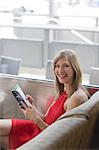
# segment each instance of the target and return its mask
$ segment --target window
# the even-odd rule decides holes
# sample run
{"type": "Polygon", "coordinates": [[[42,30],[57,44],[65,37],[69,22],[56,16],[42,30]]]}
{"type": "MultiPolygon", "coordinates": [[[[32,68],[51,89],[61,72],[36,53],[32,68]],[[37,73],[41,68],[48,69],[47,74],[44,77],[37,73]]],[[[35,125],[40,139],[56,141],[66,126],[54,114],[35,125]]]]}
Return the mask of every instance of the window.
{"type": "Polygon", "coordinates": [[[18,21],[21,23],[39,23],[39,24],[43,23],[48,23],[49,19],[53,19],[55,22],[56,23],[70,25],[78,26],[80,25],[85,27],[89,25],[90,26],[98,26],[99,8],[99,0],[35,0],[0,0],[0,17],[4,18],[3,19],[3,23],[11,23],[14,21],[18,21]],[[89,23],[86,23],[86,19],[87,21],[89,23]]]}

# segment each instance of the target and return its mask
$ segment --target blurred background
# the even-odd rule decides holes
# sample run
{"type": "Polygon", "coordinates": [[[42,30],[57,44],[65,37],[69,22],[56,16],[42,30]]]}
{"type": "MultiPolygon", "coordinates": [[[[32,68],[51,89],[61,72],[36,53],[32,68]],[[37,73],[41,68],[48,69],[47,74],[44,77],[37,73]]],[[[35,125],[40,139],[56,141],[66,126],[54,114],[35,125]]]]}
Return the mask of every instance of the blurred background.
{"type": "MultiPolygon", "coordinates": [[[[92,70],[93,69],[99,70],[98,68],[99,66],[99,0],[35,0],[0,0],[0,57],[5,56],[17,59],[21,59],[21,63],[18,75],[28,77],[34,77],[33,74],[37,77],[45,78],[45,76],[51,77],[48,72],[49,66],[56,52],[60,50],[65,48],[69,48],[75,50],[80,60],[84,76],[85,80],[88,80],[92,70]]],[[[8,67],[4,65],[0,68],[3,70],[3,73],[6,73],[5,68],[8,67]]]]}

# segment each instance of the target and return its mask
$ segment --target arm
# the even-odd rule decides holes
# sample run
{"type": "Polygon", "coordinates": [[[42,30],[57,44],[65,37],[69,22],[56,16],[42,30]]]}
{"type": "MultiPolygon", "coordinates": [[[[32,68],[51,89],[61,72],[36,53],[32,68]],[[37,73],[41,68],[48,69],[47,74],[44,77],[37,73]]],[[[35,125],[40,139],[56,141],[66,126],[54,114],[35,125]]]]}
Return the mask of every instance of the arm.
{"type": "Polygon", "coordinates": [[[39,117],[43,120],[44,120],[44,118],[47,114],[48,113],[50,108],[53,104],[55,101],[54,100],[54,96],[51,96],[47,104],[47,109],[45,114],[43,114],[37,110],[37,109],[34,104],[34,99],[29,95],[26,96],[28,100],[29,100],[32,105],[33,110],[34,110],[39,117]]]}
{"type": "Polygon", "coordinates": [[[26,99],[30,101],[29,102],[32,104],[32,108],[40,118],[42,118],[43,121],[44,119],[44,115],[40,112],[38,111],[34,104],[34,100],[32,96],[28,95],[26,95],[26,99]]]}
{"type": "Polygon", "coordinates": [[[43,130],[48,127],[48,125],[45,121],[44,123],[44,120],[35,112],[36,111],[30,108],[26,108],[26,115],[31,121],[32,119],[34,123],[37,124],[40,129],[43,130]]]}
{"type": "MultiPolygon", "coordinates": [[[[24,115],[28,117],[28,119],[33,120],[34,123],[37,124],[40,129],[43,130],[48,127],[48,125],[45,121],[44,123],[44,115],[42,114],[38,111],[32,101],[32,107],[27,107],[24,103],[22,104],[25,109],[21,109],[21,110],[24,114],[24,115]]],[[[31,99],[30,96],[29,98],[31,99]]],[[[29,101],[31,102],[30,99],[29,101]]]]}

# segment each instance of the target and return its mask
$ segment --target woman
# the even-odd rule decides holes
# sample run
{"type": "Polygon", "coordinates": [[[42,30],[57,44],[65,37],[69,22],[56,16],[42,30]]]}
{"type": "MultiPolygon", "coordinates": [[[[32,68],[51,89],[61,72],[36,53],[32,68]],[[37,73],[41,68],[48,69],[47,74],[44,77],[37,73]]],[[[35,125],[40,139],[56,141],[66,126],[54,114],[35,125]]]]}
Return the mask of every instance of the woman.
{"type": "Polygon", "coordinates": [[[88,100],[89,94],[82,85],[82,75],[79,63],[78,62],[76,55],[72,50],[65,49],[60,51],[59,51],[56,55],[53,62],[53,69],[55,77],[56,89],[56,94],[54,98],[53,102],[48,109],[45,115],[43,115],[39,112],[37,110],[35,106],[32,101],[33,101],[32,97],[27,95],[27,99],[32,103],[32,107],[28,108],[23,104],[25,109],[21,108],[20,108],[24,114],[25,115],[30,119],[27,120],[9,119],[4,119],[0,120],[0,131],[1,143],[6,143],[10,149],[15,149],[17,148],[31,139],[37,135],[51,124],[57,120],[65,111],[68,111],[74,108],[88,100]]]}

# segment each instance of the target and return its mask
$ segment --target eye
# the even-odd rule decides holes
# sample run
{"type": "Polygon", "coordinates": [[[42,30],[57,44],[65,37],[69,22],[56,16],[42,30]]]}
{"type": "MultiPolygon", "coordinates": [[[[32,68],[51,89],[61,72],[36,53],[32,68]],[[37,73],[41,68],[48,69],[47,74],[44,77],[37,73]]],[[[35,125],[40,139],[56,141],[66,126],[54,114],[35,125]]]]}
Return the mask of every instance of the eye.
{"type": "Polygon", "coordinates": [[[57,64],[55,64],[55,68],[59,68],[60,66],[57,64]]]}
{"type": "Polygon", "coordinates": [[[69,64],[64,64],[63,67],[65,68],[69,67],[69,64]]]}

